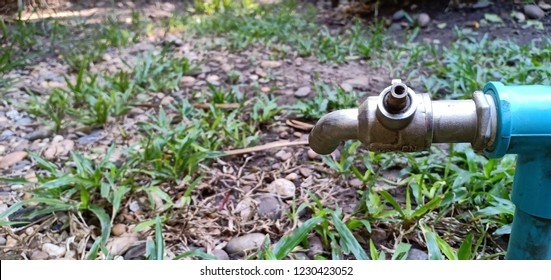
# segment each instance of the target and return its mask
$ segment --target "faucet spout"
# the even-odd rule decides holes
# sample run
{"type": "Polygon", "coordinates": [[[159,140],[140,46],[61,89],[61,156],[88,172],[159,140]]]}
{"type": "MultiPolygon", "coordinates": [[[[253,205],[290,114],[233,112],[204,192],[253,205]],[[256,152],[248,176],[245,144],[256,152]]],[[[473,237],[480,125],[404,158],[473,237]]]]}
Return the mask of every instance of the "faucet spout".
{"type": "Polygon", "coordinates": [[[309,145],[314,151],[320,154],[329,154],[334,151],[341,142],[345,140],[358,139],[358,109],[344,109],[329,113],[320,119],[312,130],[309,137],[309,145]]]}

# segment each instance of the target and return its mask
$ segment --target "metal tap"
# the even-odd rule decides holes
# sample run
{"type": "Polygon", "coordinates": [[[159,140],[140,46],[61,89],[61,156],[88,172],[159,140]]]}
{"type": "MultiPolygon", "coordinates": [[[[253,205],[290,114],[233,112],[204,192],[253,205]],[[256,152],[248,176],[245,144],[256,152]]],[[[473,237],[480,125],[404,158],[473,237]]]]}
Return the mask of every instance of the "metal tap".
{"type": "Polygon", "coordinates": [[[474,92],[472,100],[453,100],[431,101],[429,94],[417,94],[410,88],[399,80],[393,80],[390,86],[384,89],[378,96],[370,97],[357,109],[349,109],[332,112],[320,119],[310,133],[309,142],[312,149],[321,154],[329,154],[345,139],[358,139],[372,151],[397,151],[410,152],[426,150],[433,143],[471,143],[474,150],[483,151],[487,157],[497,158],[507,154],[518,154],[512,194],[512,200],[516,207],[507,254],[507,259],[551,259],[551,86],[536,85],[516,86],[506,86],[498,82],[487,83],[482,91],[474,92]]]}
{"type": "Polygon", "coordinates": [[[496,111],[494,101],[492,97],[481,92],[475,92],[472,100],[453,100],[431,101],[429,94],[417,94],[400,80],[396,79],[377,96],[370,97],[357,109],[348,109],[332,112],[320,119],[311,132],[309,139],[310,147],[315,151],[321,154],[330,154],[343,140],[358,139],[372,151],[398,151],[409,152],[420,151],[428,149],[432,143],[457,143],[464,142],[471,143],[476,150],[482,150],[487,147],[491,147],[495,139],[496,121],[496,111]]]}

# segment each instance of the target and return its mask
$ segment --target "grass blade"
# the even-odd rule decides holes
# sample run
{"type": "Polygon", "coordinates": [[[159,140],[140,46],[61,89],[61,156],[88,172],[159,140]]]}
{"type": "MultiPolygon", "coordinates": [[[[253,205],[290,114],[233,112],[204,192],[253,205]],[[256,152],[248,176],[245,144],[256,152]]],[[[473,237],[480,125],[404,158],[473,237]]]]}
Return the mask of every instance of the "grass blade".
{"type": "Polygon", "coordinates": [[[422,226],[422,231],[425,237],[425,241],[428,249],[429,256],[429,260],[444,260],[437,242],[435,234],[425,225],[422,226]]]}
{"type": "Polygon", "coordinates": [[[292,232],[289,236],[285,236],[276,244],[273,252],[276,258],[280,260],[287,256],[298,244],[304,240],[313,229],[318,224],[325,220],[325,217],[318,216],[310,219],[305,222],[299,227],[292,232]]]}
{"type": "Polygon", "coordinates": [[[111,229],[110,217],[104,209],[97,205],[90,205],[89,210],[99,219],[101,227],[101,244],[99,245],[105,246],[106,242],[110,235],[111,229]]]}
{"type": "Polygon", "coordinates": [[[160,216],[156,216],[155,231],[156,251],[156,255],[159,261],[164,259],[164,239],[162,235],[162,224],[160,216]]]}
{"type": "Polygon", "coordinates": [[[332,213],[331,216],[336,229],[340,236],[348,246],[354,256],[359,260],[369,260],[368,256],[364,249],[360,246],[359,242],[354,237],[352,233],[341,220],[337,217],[335,213],[332,213]]]}
{"type": "Polygon", "coordinates": [[[391,258],[393,260],[403,260],[407,259],[408,254],[411,248],[411,244],[404,243],[400,243],[395,250],[391,258]]]}
{"type": "Polygon", "coordinates": [[[398,211],[402,218],[405,218],[406,216],[401,207],[393,197],[389,193],[385,191],[381,191],[380,193],[393,207],[396,211],[398,211]]]}
{"type": "Polygon", "coordinates": [[[20,209],[25,205],[32,202],[48,204],[49,205],[59,206],[63,206],[64,207],[58,211],[65,210],[70,210],[76,208],[75,204],[70,204],[57,199],[45,198],[35,197],[37,198],[33,198],[18,202],[14,204],[4,212],[0,214],[0,219],[3,219],[9,216],[14,213],[20,209]]]}
{"type": "Polygon", "coordinates": [[[470,260],[471,258],[472,253],[473,235],[472,233],[469,233],[461,245],[457,253],[457,256],[458,260],[470,260]]]}
{"type": "Polygon", "coordinates": [[[98,239],[96,239],[91,248],[87,257],[88,260],[94,260],[97,258],[97,254],[99,250],[100,246],[101,240],[99,237],[98,239]]]}
{"type": "Polygon", "coordinates": [[[217,260],[217,258],[216,257],[205,252],[199,249],[195,249],[183,253],[176,256],[173,260],[179,260],[188,257],[198,257],[202,259],[209,260],[217,260]]]}

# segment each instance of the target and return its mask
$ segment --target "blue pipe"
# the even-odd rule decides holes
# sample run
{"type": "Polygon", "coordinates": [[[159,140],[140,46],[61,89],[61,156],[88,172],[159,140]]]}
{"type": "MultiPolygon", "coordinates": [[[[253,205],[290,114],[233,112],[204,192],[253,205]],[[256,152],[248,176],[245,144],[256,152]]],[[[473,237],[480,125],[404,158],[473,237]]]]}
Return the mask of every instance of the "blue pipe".
{"type": "Polygon", "coordinates": [[[492,82],[485,85],[484,93],[492,96],[496,105],[497,117],[497,130],[495,144],[484,151],[489,158],[497,158],[507,154],[518,154],[513,189],[512,200],[516,207],[507,255],[507,259],[551,259],[551,86],[534,85],[530,86],[506,86],[498,82],[492,82]]]}

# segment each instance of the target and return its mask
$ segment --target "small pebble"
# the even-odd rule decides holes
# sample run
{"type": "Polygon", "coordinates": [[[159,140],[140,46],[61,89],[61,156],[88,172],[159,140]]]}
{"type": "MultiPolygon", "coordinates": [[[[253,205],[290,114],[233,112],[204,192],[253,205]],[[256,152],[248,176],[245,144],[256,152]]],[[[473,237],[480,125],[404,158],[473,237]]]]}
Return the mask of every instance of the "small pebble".
{"type": "Polygon", "coordinates": [[[402,30],[402,27],[400,23],[392,23],[388,29],[390,31],[398,31],[402,30]]]}
{"type": "Polygon", "coordinates": [[[387,236],[386,232],[382,229],[378,228],[373,228],[371,234],[370,238],[372,239],[374,243],[378,244],[384,241],[386,241],[387,237],[387,236]]]}
{"type": "Polygon", "coordinates": [[[513,18],[518,22],[524,22],[526,20],[526,16],[522,13],[520,12],[516,12],[513,14],[513,18]]]}
{"type": "Polygon", "coordinates": [[[186,87],[190,87],[194,85],[196,80],[194,77],[188,76],[183,76],[180,81],[181,86],[186,87]]]}
{"type": "Polygon", "coordinates": [[[294,95],[297,97],[304,97],[308,96],[311,91],[311,88],[307,86],[299,88],[297,91],[295,91],[294,95]]]}
{"type": "Polygon", "coordinates": [[[224,250],[230,255],[242,255],[246,251],[253,250],[257,250],[262,244],[265,238],[266,238],[264,234],[258,233],[252,233],[234,238],[229,241],[224,250]]]}
{"type": "Polygon", "coordinates": [[[73,250],[68,250],[65,254],[64,259],[70,260],[74,260],[76,256],[76,252],[73,250]]]}
{"type": "Polygon", "coordinates": [[[306,254],[302,252],[300,252],[293,254],[295,255],[295,259],[298,260],[310,260],[310,259],[306,254]]]}
{"type": "Polygon", "coordinates": [[[42,251],[46,252],[49,256],[54,257],[60,257],[64,255],[66,251],[65,247],[61,246],[58,246],[50,243],[46,243],[42,245],[42,251]]]}
{"type": "Polygon", "coordinates": [[[4,169],[16,164],[17,163],[22,160],[27,156],[27,152],[21,151],[16,151],[4,156],[0,162],[0,169],[4,169]]]}
{"type": "Polygon", "coordinates": [[[112,228],[112,234],[115,236],[119,236],[125,233],[126,231],[126,225],[122,224],[115,224],[112,228]]]}
{"type": "Polygon", "coordinates": [[[308,157],[310,160],[314,160],[319,158],[319,154],[314,151],[311,149],[309,149],[307,153],[308,157]]]}
{"type": "Polygon", "coordinates": [[[414,248],[412,248],[408,253],[407,260],[428,260],[428,256],[429,257],[427,253],[421,250],[414,248]]]}
{"type": "Polygon", "coordinates": [[[361,187],[363,184],[363,182],[357,178],[354,178],[348,181],[348,182],[351,187],[361,187]]]}
{"type": "Polygon", "coordinates": [[[427,27],[430,22],[430,17],[429,15],[425,13],[420,13],[417,18],[417,22],[420,27],[427,27]]]}
{"type": "Polygon", "coordinates": [[[398,21],[404,18],[405,16],[405,11],[403,10],[399,10],[393,14],[392,19],[394,21],[398,21]]]}
{"type": "Polygon", "coordinates": [[[44,260],[48,259],[48,254],[45,252],[38,250],[34,251],[33,251],[30,257],[31,260],[44,260]]]}
{"type": "Polygon", "coordinates": [[[548,11],[546,10],[551,10],[551,4],[545,3],[544,1],[540,1],[539,0],[538,5],[541,9],[548,11]]]}
{"type": "Polygon", "coordinates": [[[238,203],[235,207],[234,212],[238,214],[244,222],[249,221],[254,215],[254,211],[255,207],[254,203],[252,199],[248,197],[246,197],[238,203]]]}
{"type": "Polygon", "coordinates": [[[260,217],[269,219],[276,220],[280,218],[282,213],[280,204],[278,199],[273,196],[274,195],[269,194],[265,194],[256,199],[257,200],[258,208],[257,210],[260,217]]]}
{"type": "Polygon", "coordinates": [[[214,255],[219,260],[229,260],[230,258],[227,252],[225,251],[220,249],[216,249],[212,251],[212,255],[214,255]]]}
{"type": "Polygon", "coordinates": [[[134,200],[135,201],[132,201],[129,205],[129,210],[133,212],[135,212],[140,211],[140,207],[138,202],[134,200]]]}
{"type": "Polygon", "coordinates": [[[4,141],[8,140],[14,136],[14,133],[10,130],[4,130],[0,135],[0,141],[4,141]]]}
{"type": "Polygon", "coordinates": [[[311,176],[312,174],[312,170],[309,168],[308,168],[302,167],[304,168],[300,168],[299,171],[302,176],[306,178],[311,176]]]}
{"type": "Polygon", "coordinates": [[[59,142],[65,139],[64,138],[62,135],[57,135],[53,137],[52,142],[59,142]]]}
{"type": "Polygon", "coordinates": [[[324,251],[322,242],[320,238],[316,236],[312,236],[308,238],[308,256],[312,258],[317,255],[323,254],[324,251]]]}
{"type": "Polygon", "coordinates": [[[29,227],[25,229],[25,234],[28,236],[32,236],[30,235],[34,234],[34,229],[33,227],[29,227]]]}
{"type": "Polygon", "coordinates": [[[143,260],[145,259],[146,249],[146,242],[144,242],[130,248],[124,255],[124,259],[127,260],[143,260]]]}
{"type": "Polygon", "coordinates": [[[289,174],[284,178],[291,181],[297,180],[295,179],[298,179],[298,175],[295,173],[291,173],[289,174]]]}
{"type": "Polygon", "coordinates": [[[33,141],[38,139],[42,139],[50,137],[52,134],[52,130],[48,129],[38,129],[28,134],[25,138],[29,140],[29,141],[33,141]]]}
{"type": "Polygon", "coordinates": [[[524,12],[528,18],[535,19],[540,19],[544,17],[545,15],[544,11],[541,8],[536,5],[525,5],[524,8],[524,12]]]}
{"type": "Polygon", "coordinates": [[[284,198],[288,198],[293,196],[295,194],[296,188],[295,184],[292,182],[286,179],[282,178],[275,180],[267,186],[268,192],[273,193],[279,195],[284,198]]]}
{"type": "Polygon", "coordinates": [[[261,63],[261,67],[266,68],[277,68],[282,66],[282,62],[280,61],[262,61],[261,63]]]}
{"type": "Polygon", "coordinates": [[[0,246],[2,246],[6,245],[7,240],[6,239],[5,237],[1,236],[0,237],[0,246]]]}
{"type": "Polygon", "coordinates": [[[489,1],[478,1],[478,2],[472,5],[472,8],[476,9],[480,9],[489,7],[489,6],[493,5],[493,3],[489,1]]]}
{"type": "Polygon", "coordinates": [[[274,156],[282,161],[286,161],[292,157],[294,155],[290,152],[288,152],[284,150],[279,150],[274,156]]]}

